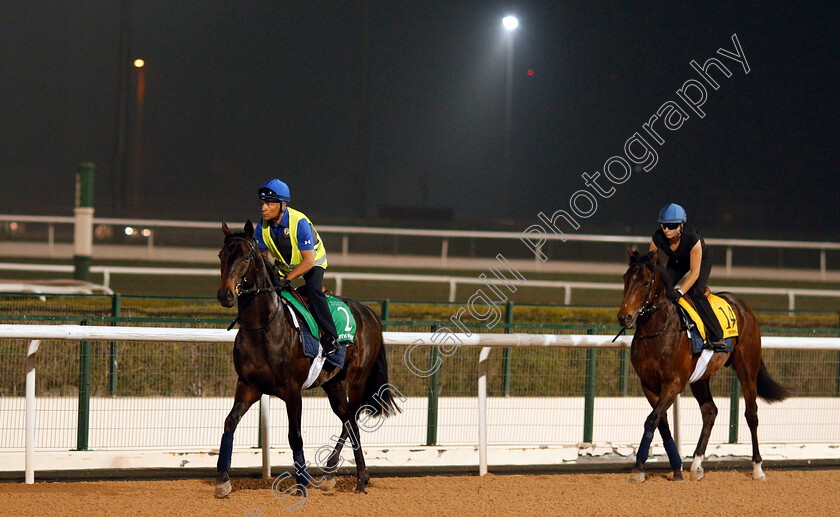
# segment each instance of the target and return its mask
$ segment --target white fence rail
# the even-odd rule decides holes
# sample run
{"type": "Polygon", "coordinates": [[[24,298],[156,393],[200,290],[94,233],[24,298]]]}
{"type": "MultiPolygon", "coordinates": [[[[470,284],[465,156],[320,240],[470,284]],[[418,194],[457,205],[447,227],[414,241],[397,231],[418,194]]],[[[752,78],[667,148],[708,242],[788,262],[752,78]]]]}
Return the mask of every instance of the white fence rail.
{"type": "MultiPolygon", "coordinates": [[[[70,325],[0,325],[0,339],[31,339],[26,362],[25,453],[25,483],[34,484],[35,395],[35,375],[37,352],[41,340],[111,341],[222,343],[232,343],[237,332],[220,329],[103,327],[70,325]]],[[[613,342],[610,335],[483,334],[474,333],[469,336],[460,334],[461,346],[480,347],[477,384],[478,398],[478,417],[479,473],[487,473],[487,392],[486,385],[487,361],[492,349],[500,347],[509,348],[553,347],[574,348],[629,348],[631,337],[625,336],[613,342]]],[[[840,338],[764,337],[761,345],[767,349],[822,350],[840,350],[840,338]]],[[[433,333],[384,332],[385,345],[397,345],[434,346],[433,333]]],[[[268,404],[265,396],[261,408],[260,422],[262,441],[263,475],[270,476],[268,428],[268,404]]]]}
{"type": "MultiPolygon", "coordinates": [[[[458,285],[483,285],[487,282],[503,286],[502,280],[492,279],[483,279],[463,276],[419,275],[337,272],[327,271],[325,278],[334,280],[336,284],[335,294],[343,295],[344,280],[351,280],[449,284],[448,302],[455,302],[458,285]]],[[[109,266],[91,266],[90,272],[103,275],[103,287],[109,288],[112,275],[204,276],[218,277],[219,273],[218,269],[202,268],[176,268],[109,266]]],[[[796,311],[796,297],[840,298],[840,290],[795,288],[728,286],[710,286],[714,292],[724,291],[742,294],[782,296],[787,298],[789,311],[796,311]]],[[[512,279],[507,282],[517,286],[564,289],[564,305],[571,305],[573,290],[597,290],[620,291],[624,288],[622,283],[613,283],[536,280],[521,281],[512,279]]],[[[73,266],[66,265],[0,263],[0,270],[73,273],[73,266]]]]}
{"type": "MultiPolygon", "coordinates": [[[[450,239],[465,239],[517,240],[523,237],[524,233],[506,232],[385,228],[326,225],[318,227],[319,232],[325,234],[329,233],[342,235],[342,255],[348,256],[351,235],[373,235],[441,238],[441,262],[445,264],[449,255],[450,239]]],[[[726,248],[726,275],[731,275],[733,264],[733,248],[750,248],[812,250],[819,251],[819,270],[821,279],[827,279],[827,252],[840,250],[840,243],[834,242],[766,240],[746,239],[723,239],[709,238],[704,240],[712,246],[726,248]]],[[[115,218],[93,218],[93,224],[148,229],[147,246],[150,256],[154,247],[154,229],[168,228],[219,230],[219,222],[129,219],[115,218]]],[[[540,237],[546,241],[564,241],[602,243],[637,244],[647,245],[651,241],[649,236],[605,235],[577,234],[572,232],[562,235],[547,232],[540,237]]],[[[46,224],[48,228],[47,237],[48,248],[53,250],[55,243],[55,225],[74,224],[74,217],[12,215],[0,214],[0,222],[46,224]]],[[[232,227],[244,223],[230,223],[232,227]]]]}

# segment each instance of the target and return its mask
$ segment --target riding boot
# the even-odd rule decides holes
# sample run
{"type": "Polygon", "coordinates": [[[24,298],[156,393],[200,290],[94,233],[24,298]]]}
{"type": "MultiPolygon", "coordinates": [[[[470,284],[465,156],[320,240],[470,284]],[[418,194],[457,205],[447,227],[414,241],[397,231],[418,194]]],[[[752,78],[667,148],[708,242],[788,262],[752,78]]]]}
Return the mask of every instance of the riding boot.
{"type": "Polygon", "coordinates": [[[339,346],[334,337],[327,334],[323,334],[320,341],[322,348],[322,357],[327,358],[335,354],[339,350],[339,346]]]}

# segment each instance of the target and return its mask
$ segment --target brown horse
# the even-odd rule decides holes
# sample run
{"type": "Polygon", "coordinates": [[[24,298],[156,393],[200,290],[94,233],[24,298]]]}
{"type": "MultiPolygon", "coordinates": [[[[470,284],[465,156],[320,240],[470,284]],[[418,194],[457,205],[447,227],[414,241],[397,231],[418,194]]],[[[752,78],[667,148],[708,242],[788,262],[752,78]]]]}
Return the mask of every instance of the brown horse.
{"type": "MultiPolygon", "coordinates": [[[[629,267],[624,276],[624,292],[622,304],[618,313],[618,322],[625,328],[636,327],[631,347],[631,361],[640,379],[643,391],[653,409],[645,421],[643,438],[639,447],[630,480],[634,482],[643,482],[645,478],[644,469],[654,431],[658,428],[676,480],[683,480],[681,459],[669,428],[666,412],[685,387],[693,371],[699,355],[693,355],[690,341],[682,326],[676,307],[665,297],[665,284],[667,273],[658,261],[658,250],[644,255],[628,249],[629,267]]],[[[714,353],[703,376],[691,385],[691,390],[701,409],[703,426],[691,467],[691,477],[697,481],[703,477],[702,462],[717,412],[709,387],[710,377],[724,366],[731,366],[738,376],[745,402],[745,416],[751,432],[752,444],[753,478],[762,481],[765,477],[761,465],[757,433],[758,422],[756,396],[770,402],[785,400],[788,391],[769,376],[761,357],[761,337],[755,315],[741,299],[727,292],[719,295],[728,301],[735,313],[740,334],[735,340],[732,352],[714,353]]]]}
{"type": "Polygon", "coordinates": [[[224,307],[232,307],[237,301],[240,327],[235,339],[233,358],[238,377],[233,408],[225,420],[217,471],[216,497],[225,497],[231,490],[229,473],[234,432],[242,416],[263,394],[276,395],[285,402],[289,423],[289,441],[293,454],[298,491],[305,495],[307,485],[311,482],[324,490],[335,486],[334,474],[338,467],[342,447],[349,435],[355,458],[358,479],[356,491],[363,492],[370,479],[360,444],[357,418],[366,413],[371,417],[388,416],[399,411],[391,393],[381,323],[371,308],[344,298],[357,323],[356,341],[346,351],[343,368],[330,368],[327,362],[313,386],[321,386],[328,396],[332,409],[342,422],[341,435],[322,470],[328,475],[318,483],[307,473],[301,436],[302,386],[307,378],[311,360],[304,357],[299,332],[291,323],[272,282],[267,263],[257,248],[252,222],[247,221],[243,232],[232,233],[223,222],[224,244],[219,254],[221,265],[221,283],[216,297],[224,307]]]}

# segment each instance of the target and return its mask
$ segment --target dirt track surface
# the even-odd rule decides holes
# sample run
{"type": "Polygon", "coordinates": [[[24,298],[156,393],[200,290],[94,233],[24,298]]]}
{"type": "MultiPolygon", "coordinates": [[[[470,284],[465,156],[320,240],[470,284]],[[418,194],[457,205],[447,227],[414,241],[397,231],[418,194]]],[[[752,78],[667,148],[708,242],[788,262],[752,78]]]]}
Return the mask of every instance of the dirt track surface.
{"type": "Polygon", "coordinates": [[[129,515],[133,517],[145,515],[283,516],[325,516],[456,515],[541,515],[631,515],[636,516],[701,515],[837,515],[840,510],[840,471],[769,471],[765,482],[753,481],[749,473],[728,471],[710,472],[699,482],[672,482],[669,475],[651,473],[643,485],[630,484],[628,474],[491,475],[483,476],[373,478],[367,494],[354,494],[354,478],[342,477],[333,491],[311,490],[303,505],[291,514],[286,508],[299,498],[278,499],[271,492],[271,481],[233,478],[233,493],[220,501],[213,497],[213,482],[209,480],[77,482],[73,483],[0,484],[0,514],[29,516],[60,515],[129,515]]]}

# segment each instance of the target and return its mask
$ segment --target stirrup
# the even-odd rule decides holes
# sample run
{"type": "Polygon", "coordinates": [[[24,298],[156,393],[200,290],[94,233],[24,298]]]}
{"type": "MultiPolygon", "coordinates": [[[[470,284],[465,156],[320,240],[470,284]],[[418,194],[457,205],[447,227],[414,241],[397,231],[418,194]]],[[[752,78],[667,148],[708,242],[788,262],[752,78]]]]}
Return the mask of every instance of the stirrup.
{"type": "Polygon", "coordinates": [[[321,344],[322,350],[321,355],[323,358],[327,358],[333,355],[338,352],[339,348],[339,344],[330,336],[326,336],[321,340],[321,344]]]}
{"type": "Polygon", "coordinates": [[[713,342],[707,341],[703,347],[714,351],[724,351],[727,347],[726,343],[722,340],[713,342]]]}

